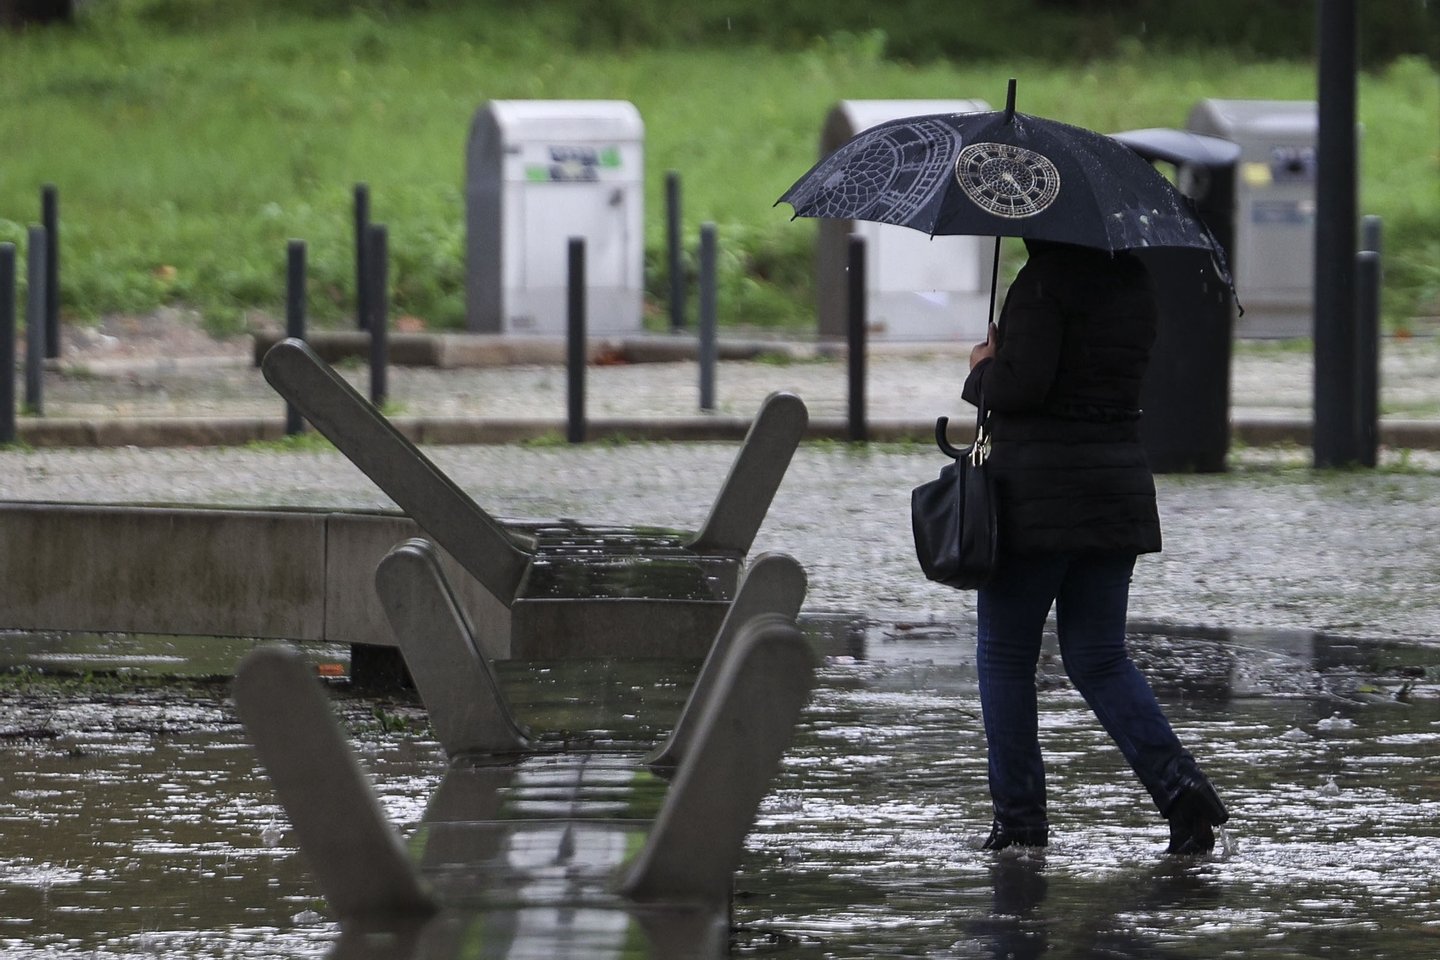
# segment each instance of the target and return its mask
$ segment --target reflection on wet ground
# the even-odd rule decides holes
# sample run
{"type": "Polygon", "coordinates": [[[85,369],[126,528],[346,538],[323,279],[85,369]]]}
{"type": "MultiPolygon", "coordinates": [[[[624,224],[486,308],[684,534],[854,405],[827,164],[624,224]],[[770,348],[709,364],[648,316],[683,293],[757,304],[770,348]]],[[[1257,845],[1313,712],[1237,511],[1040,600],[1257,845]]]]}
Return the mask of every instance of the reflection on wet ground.
{"type": "Polygon", "coordinates": [[[1434,912],[1440,777],[1433,755],[1440,728],[1435,652],[1402,646],[1363,646],[1301,635],[1201,636],[1136,635],[1135,654],[1154,681],[1180,734],[1210,768],[1233,814],[1222,854],[1190,863],[1162,859],[1165,828],[1055,661],[1046,665],[1042,725],[1049,779],[1053,845],[1040,857],[995,857],[974,850],[988,825],[983,746],[970,645],[939,630],[919,638],[882,628],[868,645],[868,661],[831,660],[806,730],[754,836],[738,916],[750,936],[790,942],[847,955],[994,957],[1016,956],[1193,957],[1434,956],[1440,945],[1440,917],[1434,912]]]}
{"type": "MultiPolygon", "coordinates": [[[[1181,734],[1211,772],[1232,811],[1221,852],[1189,863],[1163,859],[1165,828],[1053,658],[1043,665],[1042,728],[1050,780],[1052,846],[1041,855],[995,856],[975,849],[989,822],[970,624],[874,624],[839,616],[807,621],[825,657],[820,686],[754,833],[736,887],[736,952],[776,957],[1322,957],[1430,958],[1440,953],[1440,764],[1440,649],[1307,634],[1137,628],[1131,643],[1181,734]]],[[[228,703],[224,681],[200,680],[176,686],[103,678],[32,686],[12,677],[0,683],[0,953],[6,957],[323,956],[335,936],[228,703]]],[[[627,749],[661,734],[683,701],[693,664],[507,664],[502,678],[523,721],[565,740],[613,730],[611,749],[627,749]]],[[[413,702],[346,695],[338,687],[335,701],[393,822],[412,829],[443,770],[443,758],[413,702]]]]}

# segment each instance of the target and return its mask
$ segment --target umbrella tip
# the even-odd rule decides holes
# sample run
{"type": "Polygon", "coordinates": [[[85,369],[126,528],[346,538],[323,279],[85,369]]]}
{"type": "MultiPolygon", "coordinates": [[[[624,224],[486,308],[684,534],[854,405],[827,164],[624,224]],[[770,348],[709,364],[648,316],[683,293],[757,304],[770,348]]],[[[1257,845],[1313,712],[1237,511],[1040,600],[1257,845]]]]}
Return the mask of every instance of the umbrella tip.
{"type": "Polygon", "coordinates": [[[1010,78],[1008,82],[1005,112],[1005,122],[1010,122],[1013,118],[1015,111],[1016,87],[1016,78],[1010,78]]]}

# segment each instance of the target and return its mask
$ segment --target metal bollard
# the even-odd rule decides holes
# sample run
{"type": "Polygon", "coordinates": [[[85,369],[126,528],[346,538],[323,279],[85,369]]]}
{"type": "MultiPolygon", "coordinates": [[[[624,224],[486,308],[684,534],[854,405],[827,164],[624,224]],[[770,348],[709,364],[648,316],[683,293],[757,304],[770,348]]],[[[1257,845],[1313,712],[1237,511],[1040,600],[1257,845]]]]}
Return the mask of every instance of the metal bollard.
{"type": "Polygon", "coordinates": [[[367,278],[366,302],[369,313],[367,320],[370,334],[370,401],[377,409],[383,407],[388,398],[388,230],[382,223],[367,226],[365,246],[365,271],[367,278]]]}
{"type": "Polygon", "coordinates": [[[46,184],[42,189],[42,224],[46,230],[45,311],[45,356],[52,359],[60,357],[59,302],[59,267],[58,190],[54,184],[46,184]]]}
{"type": "Polygon", "coordinates": [[[666,178],[667,243],[667,256],[670,291],[670,319],[672,332],[681,330],[685,324],[685,281],[682,263],[681,185],[679,172],[667,171],[666,178]]]}
{"type": "Polygon", "coordinates": [[[708,222],[701,225],[699,255],[699,333],[698,348],[699,370],[699,405],[701,410],[714,410],[717,355],[717,285],[716,268],[717,252],[715,223],[708,222]]]}
{"type": "Polygon", "coordinates": [[[851,235],[848,246],[847,323],[848,393],[848,439],[852,442],[867,442],[868,436],[866,409],[866,308],[865,241],[863,237],[851,235]]]}
{"type": "Polygon", "coordinates": [[[1356,347],[1355,351],[1356,417],[1355,433],[1359,465],[1374,468],[1378,462],[1379,435],[1381,262],[1379,252],[1365,249],[1356,255],[1356,347]]]}
{"type": "Polygon", "coordinates": [[[353,204],[355,263],[355,301],[357,330],[367,330],[370,319],[369,297],[370,281],[366,267],[366,246],[368,242],[368,234],[370,211],[370,201],[368,183],[357,183],[353,189],[353,204]]]}
{"type": "Polygon", "coordinates": [[[0,444],[14,443],[16,436],[15,379],[16,293],[16,247],[10,243],[0,243],[0,444]]]}
{"type": "Polygon", "coordinates": [[[586,428],[585,389],[586,343],[586,316],[585,240],[579,237],[571,237],[568,242],[567,315],[567,442],[580,443],[585,442],[586,428]]]}
{"type": "Polygon", "coordinates": [[[1377,215],[1367,215],[1362,218],[1362,237],[1361,251],[1373,251],[1377,253],[1383,253],[1382,241],[1383,237],[1383,218],[1377,215]]]}
{"type": "Polygon", "coordinates": [[[45,264],[46,240],[44,226],[30,226],[28,233],[27,262],[26,352],[25,375],[25,411],[36,416],[43,416],[43,364],[44,360],[45,264]]]}
{"type": "Polygon", "coordinates": [[[1361,222],[1362,243],[1356,266],[1357,304],[1357,322],[1356,377],[1358,426],[1357,435],[1360,448],[1360,461],[1363,466],[1373,467],[1378,464],[1380,399],[1380,341],[1383,276],[1383,219],[1376,215],[1365,215],[1361,222]]]}
{"type": "Polygon", "coordinates": [[[1353,428],[1357,402],[1355,377],[1356,295],[1353,257],[1357,233],[1356,196],[1356,120],[1357,4],[1352,0],[1321,0],[1317,5],[1317,123],[1314,240],[1314,314],[1313,463],[1318,469],[1351,466],[1360,461],[1359,440],[1353,428]]]}
{"type": "MultiPolygon", "coordinates": [[[[306,244],[303,240],[291,239],[287,247],[286,314],[286,337],[304,341],[306,334],[306,244]]],[[[287,436],[299,435],[304,429],[304,421],[300,411],[287,400],[285,432],[287,436]]]]}

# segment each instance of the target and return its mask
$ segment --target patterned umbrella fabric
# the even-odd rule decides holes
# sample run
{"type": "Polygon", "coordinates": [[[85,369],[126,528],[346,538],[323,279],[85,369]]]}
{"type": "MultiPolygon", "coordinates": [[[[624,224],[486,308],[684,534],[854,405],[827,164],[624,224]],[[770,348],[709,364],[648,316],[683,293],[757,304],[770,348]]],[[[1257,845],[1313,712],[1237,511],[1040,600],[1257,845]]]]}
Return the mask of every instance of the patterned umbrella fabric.
{"type": "Polygon", "coordinates": [[[1181,192],[1133,150],[1108,136],[1061,122],[1013,111],[1014,82],[1004,111],[916,116],[884,123],[857,134],[801,177],[777,202],[790,203],[797,217],[853,219],[905,225],[933,235],[1011,236],[1059,241],[1114,251],[1150,247],[1192,247],[1210,251],[1221,279],[1230,284],[1222,248],[1181,192]]]}

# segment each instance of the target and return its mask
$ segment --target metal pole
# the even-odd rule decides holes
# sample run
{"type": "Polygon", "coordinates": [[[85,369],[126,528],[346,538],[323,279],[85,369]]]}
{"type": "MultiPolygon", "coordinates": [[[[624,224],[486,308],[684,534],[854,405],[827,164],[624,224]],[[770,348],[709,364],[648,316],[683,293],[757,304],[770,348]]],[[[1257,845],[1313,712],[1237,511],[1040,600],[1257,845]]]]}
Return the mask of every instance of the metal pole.
{"type": "Polygon", "coordinates": [[[1357,402],[1354,355],[1356,339],[1355,312],[1356,173],[1355,140],[1356,100],[1356,14],[1354,0],[1320,0],[1318,11],[1318,119],[1316,217],[1314,264],[1314,417],[1313,450],[1315,467],[1338,467],[1356,463],[1361,458],[1354,414],[1357,402]]]}
{"type": "Polygon", "coordinates": [[[667,245],[668,274],[670,287],[670,318],[672,331],[679,331],[685,326],[685,281],[682,264],[681,203],[681,184],[679,172],[667,171],[666,178],[667,245]]]}
{"type": "Polygon", "coordinates": [[[580,443],[585,442],[586,426],[585,395],[586,337],[586,316],[585,240],[579,237],[571,237],[568,242],[567,313],[567,442],[580,443]]]}
{"type": "Polygon", "coordinates": [[[43,416],[43,364],[44,360],[45,262],[46,240],[44,227],[31,225],[28,231],[27,266],[26,351],[24,409],[35,416],[43,416]]]}
{"type": "Polygon", "coordinates": [[[367,320],[370,334],[370,373],[371,377],[370,400],[377,409],[383,407],[388,397],[387,369],[388,365],[388,232],[383,223],[367,226],[365,247],[366,273],[369,279],[366,292],[366,301],[369,312],[367,320]]]}
{"type": "Polygon", "coordinates": [[[42,189],[42,224],[46,231],[45,314],[45,357],[54,359],[60,357],[59,300],[59,263],[58,190],[54,184],[46,184],[42,189]]]}
{"type": "Polygon", "coordinates": [[[0,444],[14,443],[16,437],[15,374],[16,296],[16,250],[13,243],[0,243],[0,444]]]}
{"type": "Polygon", "coordinates": [[[852,442],[866,442],[868,438],[866,407],[866,307],[865,240],[859,235],[850,235],[848,247],[847,323],[848,388],[848,439],[852,442]]]}
{"type": "Polygon", "coordinates": [[[1358,461],[1361,466],[1374,468],[1378,462],[1379,435],[1381,262],[1379,253],[1373,250],[1358,252],[1356,263],[1357,320],[1356,329],[1356,432],[1358,461]]]}
{"type": "Polygon", "coordinates": [[[369,301],[370,283],[368,276],[366,250],[370,212],[370,201],[368,183],[357,183],[353,190],[353,206],[355,249],[355,275],[356,321],[358,330],[367,330],[370,317],[369,301]]]}
{"type": "MultiPolygon", "coordinates": [[[[288,338],[304,340],[306,335],[306,244],[303,240],[291,239],[287,247],[286,316],[286,334],[288,338]]],[[[286,407],[286,423],[285,432],[287,436],[299,435],[304,429],[304,421],[300,411],[287,400],[286,407]]]]}
{"type": "Polygon", "coordinates": [[[701,225],[699,255],[699,316],[698,320],[699,404],[701,410],[714,410],[716,369],[718,355],[717,342],[717,280],[716,273],[717,251],[717,231],[714,222],[707,222],[701,225]]]}

